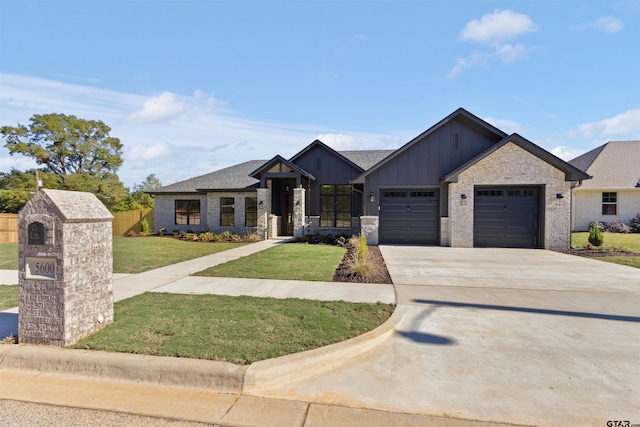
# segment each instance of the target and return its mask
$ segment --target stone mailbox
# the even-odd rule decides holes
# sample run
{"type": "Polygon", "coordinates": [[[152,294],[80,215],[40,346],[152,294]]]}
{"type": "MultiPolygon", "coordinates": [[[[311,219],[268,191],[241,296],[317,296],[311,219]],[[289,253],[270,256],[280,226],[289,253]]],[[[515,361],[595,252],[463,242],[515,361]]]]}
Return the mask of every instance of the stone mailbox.
{"type": "Polygon", "coordinates": [[[19,301],[18,338],[20,343],[62,346],[70,345],[100,329],[113,321],[112,244],[112,215],[102,203],[91,193],[44,189],[37,192],[18,214],[19,250],[19,301]]]}

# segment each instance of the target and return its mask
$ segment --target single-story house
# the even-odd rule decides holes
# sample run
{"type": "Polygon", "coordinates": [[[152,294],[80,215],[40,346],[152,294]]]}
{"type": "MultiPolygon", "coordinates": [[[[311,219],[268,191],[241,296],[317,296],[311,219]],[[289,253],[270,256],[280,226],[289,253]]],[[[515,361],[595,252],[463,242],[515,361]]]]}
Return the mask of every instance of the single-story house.
{"type": "Polygon", "coordinates": [[[425,244],[458,247],[511,247],[564,249],[570,246],[571,208],[571,188],[589,177],[586,173],[553,155],[517,134],[509,135],[465,110],[460,108],[396,150],[335,151],[317,139],[288,160],[278,155],[269,160],[252,160],[155,190],[155,229],[224,232],[255,232],[263,239],[280,235],[301,236],[309,233],[332,234],[365,234],[370,244],[425,244]]]}
{"type": "Polygon", "coordinates": [[[633,141],[611,141],[588,152],[568,162],[591,175],[592,179],[585,181],[579,186],[574,187],[573,192],[572,227],[573,231],[588,231],[590,221],[610,222],[616,220],[628,224],[630,219],[640,213],[640,140],[633,141]]]}

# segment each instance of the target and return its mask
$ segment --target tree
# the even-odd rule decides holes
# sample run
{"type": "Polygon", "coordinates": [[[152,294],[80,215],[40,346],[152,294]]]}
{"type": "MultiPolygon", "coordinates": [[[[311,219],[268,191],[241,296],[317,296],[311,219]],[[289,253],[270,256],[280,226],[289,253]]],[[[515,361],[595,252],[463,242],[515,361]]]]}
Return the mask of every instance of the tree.
{"type": "Polygon", "coordinates": [[[109,136],[111,129],[101,121],[80,119],[74,116],[53,113],[31,116],[29,126],[1,126],[0,131],[6,141],[5,147],[9,149],[11,155],[17,154],[32,158],[39,164],[45,166],[45,171],[55,175],[58,182],[45,187],[50,188],[92,192],[104,203],[107,208],[111,209],[128,197],[128,191],[120,181],[116,173],[122,162],[122,145],[119,139],[109,136]]]}
{"type": "MultiPolygon", "coordinates": [[[[8,173],[0,172],[0,213],[18,213],[35,192],[36,187],[35,180],[35,170],[31,170],[23,172],[13,169],[8,173]]],[[[49,172],[39,171],[39,177],[42,182],[42,187],[49,188],[57,188],[58,184],[58,180],[57,176],[49,172]]]]}
{"type": "Polygon", "coordinates": [[[130,192],[128,197],[112,208],[115,211],[125,211],[138,209],[153,208],[154,206],[154,200],[147,192],[160,188],[162,185],[158,178],[153,174],[149,174],[146,178],[144,182],[133,186],[133,191],[130,192]]]}
{"type": "Polygon", "coordinates": [[[7,141],[5,145],[9,150],[11,155],[19,154],[32,158],[39,164],[45,166],[47,170],[57,175],[63,185],[67,184],[68,177],[73,174],[87,174],[100,179],[106,174],[115,174],[122,163],[122,145],[118,138],[111,137],[108,133],[112,130],[101,121],[79,119],[72,115],[68,115],[53,113],[31,116],[29,127],[19,124],[15,127],[3,125],[0,131],[7,141]]]}

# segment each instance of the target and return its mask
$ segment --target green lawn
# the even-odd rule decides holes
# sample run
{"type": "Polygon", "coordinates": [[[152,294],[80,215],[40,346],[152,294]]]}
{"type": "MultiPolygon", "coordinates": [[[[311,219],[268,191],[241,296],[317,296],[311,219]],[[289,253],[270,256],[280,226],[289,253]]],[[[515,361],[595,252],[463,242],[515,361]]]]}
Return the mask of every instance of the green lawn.
{"type": "Polygon", "coordinates": [[[394,306],[385,304],[359,304],[340,302],[326,302],[291,299],[282,300],[270,298],[236,297],[209,295],[184,295],[147,293],[115,303],[115,323],[72,346],[78,348],[117,352],[226,361],[238,364],[245,364],[320,347],[356,336],[375,328],[386,320],[393,312],[394,306]]]}
{"type": "Polygon", "coordinates": [[[118,273],[138,273],[196,258],[243,246],[248,243],[237,243],[219,242],[215,243],[191,242],[171,238],[149,237],[113,237],[113,272],[118,273]]]}
{"type": "MultiPolygon", "coordinates": [[[[640,233],[622,234],[624,233],[607,233],[603,233],[604,239],[604,247],[624,248],[634,252],[640,253],[640,233]]],[[[574,232],[572,235],[572,247],[588,247],[588,232],[574,232]]]]}
{"type": "Polygon", "coordinates": [[[339,265],[346,251],[344,248],[336,246],[300,244],[280,244],[269,249],[216,266],[194,274],[198,276],[219,277],[236,277],[293,280],[326,281],[332,281],[335,270],[339,265]]]}
{"type": "MultiPolygon", "coordinates": [[[[132,238],[128,237],[113,237],[113,272],[118,273],[138,273],[215,253],[245,245],[247,243],[229,243],[223,242],[213,243],[189,242],[171,238],[149,237],[132,238]]],[[[0,269],[18,270],[18,243],[0,243],[0,269]]]]}
{"type": "Polygon", "coordinates": [[[0,269],[9,270],[18,270],[18,243],[0,243],[0,269]]]}
{"type": "MultiPolygon", "coordinates": [[[[627,234],[617,233],[603,233],[604,238],[603,247],[604,250],[611,248],[640,253],[640,234],[636,233],[627,234]]],[[[608,256],[604,257],[596,257],[593,259],[640,268],[640,256],[608,256]]],[[[588,247],[588,232],[577,232],[572,234],[572,247],[588,247]]]]}
{"type": "MultiPolygon", "coordinates": [[[[18,285],[0,285],[0,311],[6,310],[18,306],[18,285]]],[[[0,340],[4,338],[5,337],[0,337],[0,340]]]]}

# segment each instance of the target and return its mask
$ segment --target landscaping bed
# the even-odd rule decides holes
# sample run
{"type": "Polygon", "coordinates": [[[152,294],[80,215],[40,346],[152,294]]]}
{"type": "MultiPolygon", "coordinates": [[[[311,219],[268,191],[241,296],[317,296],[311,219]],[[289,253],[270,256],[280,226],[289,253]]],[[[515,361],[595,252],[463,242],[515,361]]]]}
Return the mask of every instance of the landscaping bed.
{"type": "Polygon", "coordinates": [[[351,266],[355,260],[357,250],[355,246],[349,245],[341,263],[336,270],[333,277],[333,282],[375,283],[386,284],[391,284],[392,281],[381,253],[379,247],[375,246],[368,246],[368,254],[367,261],[372,268],[371,272],[365,276],[358,275],[353,272],[351,266]]]}

